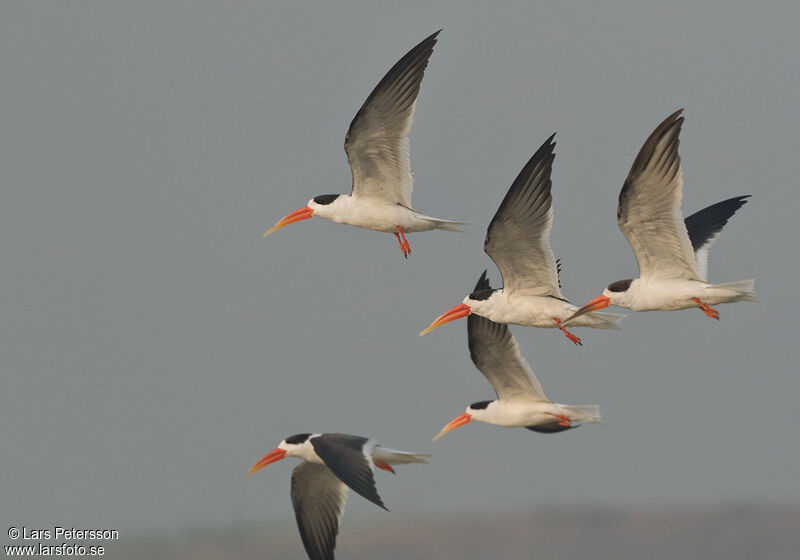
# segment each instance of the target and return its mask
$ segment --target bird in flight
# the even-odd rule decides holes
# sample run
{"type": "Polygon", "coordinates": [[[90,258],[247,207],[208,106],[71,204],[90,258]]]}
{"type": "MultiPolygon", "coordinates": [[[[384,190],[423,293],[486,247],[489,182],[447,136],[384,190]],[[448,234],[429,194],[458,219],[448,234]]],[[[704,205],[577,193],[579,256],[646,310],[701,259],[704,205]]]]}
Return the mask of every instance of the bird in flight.
{"type": "Polygon", "coordinates": [[[473,314],[468,317],[468,343],[472,361],[494,389],[498,398],[492,401],[482,401],[471,404],[464,413],[456,417],[435,436],[434,441],[453,429],[466,424],[473,420],[506,427],[522,427],[541,433],[556,433],[576,427],[578,422],[601,423],[601,418],[598,405],[567,405],[550,402],[546,397],[541,385],[530,366],[520,352],[518,344],[507,325],[494,322],[478,315],[473,314]]]}
{"type": "Polygon", "coordinates": [[[381,446],[371,439],[347,434],[323,433],[306,433],[289,436],[252,466],[247,475],[288,456],[304,460],[291,472],[291,498],[300,535],[310,560],[332,560],[338,532],[338,525],[343,513],[348,488],[382,508],[387,510],[375,487],[373,467],[395,473],[391,465],[413,463],[427,463],[427,455],[395,450],[381,446]]]}
{"type": "MultiPolygon", "coordinates": [[[[492,289],[485,272],[474,291],[459,304],[439,316],[420,336],[445,323],[473,314],[477,314],[497,322],[544,328],[559,328],[569,340],[576,344],[581,344],[580,338],[564,329],[562,322],[579,309],[561,294],[559,278],[559,267],[550,245],[549,236],[553,220],[551,185],[551,174],[555,143],[552,134],[533,155],[520,172],[506,194],[487,230],[484,245],[485,252],[494,261],[501,273],[504,286],[500,289],[492,289]]],[[[594,313],[580,318],[572,325],[616,330],[624,315],[605,313],[594,313]]]]}
{"type": "Polygon", "coordinates": [[[408,136],[413,120],[416,102],[424,72],[441,29],[425,39],[410,51],[394,65],[373,90],[353,119],[346,135],[344,145],[352,175],[352,189],[350,194],[327,194],[316,196],[304,206],[288,214],[262,235],[266,236],[286,225],[315,216],[366,229],[394,234],[403,255],[406,259],[412,250],[404,234],[433,230],[459,231],[458,226],[466,223],[439,219],[418,213],[411,206],[413,178],[411,173],[408,136]]]}
{"type": "Polygon", "coordinates": [[[697,212],[684,220],[680,210],[683,184],[681,162],[678,151],[680,130],[684,120],[681,108],[665,119],[648,137],[636,158],[620,192],[617,214],[618,226],[629,242],[638,264],[640,278],[621,280],[611,283],[602,294],[588,302],[563,323],[570,324],[584,315],[613,304],[636,311],[662,310],[667,311],[698,307],[709,317],[719,320],[719,313],[712,305],[742,301],[756,301],[753,279],[712,285],[706,281],[708,252],[728,220],[745,203],[750,195],[739,196],[722,201],[697,212]]]}

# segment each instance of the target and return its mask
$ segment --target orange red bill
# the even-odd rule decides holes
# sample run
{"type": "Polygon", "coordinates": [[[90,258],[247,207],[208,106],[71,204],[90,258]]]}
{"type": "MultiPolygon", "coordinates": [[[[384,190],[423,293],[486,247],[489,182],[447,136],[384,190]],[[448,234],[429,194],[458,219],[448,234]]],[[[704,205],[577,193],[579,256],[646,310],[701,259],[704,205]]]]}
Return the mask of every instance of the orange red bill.
{"type": "Polygon", "coordinates": [[[461,426],[465,425],[471,421],[471,415],[465,412],[454,419],[445,426],[433,439],[433,442],[437,440],[445,434],[450,431],[461,426]]]}
{"type": "Polygon", "coordinates": [[[278,229],[295,222],[302,220],[311,218],[313,213],[313,209],[307,206],[305,206],[290,213],[276,223],[273,227],[266,231],[263,235],[265,237],[278,229]]]}
{"type": "Polygon", "coordinates": [[[419,333],[420,337],[424,335],[428,332],[441,325],[455,320],[470,315],[471,311],[470,307],[467,305],[462,303],[448,310],[431,323],[431,325],[419,333]]]}
{"type": "Polygon", "coordinates": [[[560,324],[561,328],[565,326],[577,317],[582,315],[603,309],[609,306],[611,299],[604,295],[599,296],[594,298],[588,302],[560,324]]]}
{"type": "Polygon", "coordinates": [[[269,452],[251,467],[247,474],[247,476],[266,466],[282,459],[286,457],[286,451],[280,448],[276,448],[269,452]]]}

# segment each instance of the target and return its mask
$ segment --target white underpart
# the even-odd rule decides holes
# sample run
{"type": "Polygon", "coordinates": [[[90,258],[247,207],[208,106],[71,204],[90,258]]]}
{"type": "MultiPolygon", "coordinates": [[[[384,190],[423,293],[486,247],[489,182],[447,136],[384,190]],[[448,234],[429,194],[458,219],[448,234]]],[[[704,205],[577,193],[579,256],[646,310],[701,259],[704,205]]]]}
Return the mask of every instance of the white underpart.
{"type": "Polygon", "coordinates": [[[421,232],[436,229],[452,231],[459,231],[456,226],[463,223],[443,220],[426,216],[396,203],[373,197],[360,197],[348,195],[341,195],[328,205],[319,205],[312,200],[307,204],[313,211],[313,215],[329,219],[335,222],[370,230],[391,233],[395,233],[400,226],[405,233],[421,232]]]}
{"type": "Polygon", "coordinates": [[[597,405],[565,405],[557,403],[536,401],[522,398],[505,401],[499,400],[493,401],[484,409],[475,410],[468,408],[467,412],[475,420],[494,425],[506,427],[524,427],[550,424],[562,416],[573,422],[584,423],[600,423],[601,419],[597,405]]]}
{"type": "Polygon", "coordinates": [[[657,310],[670,311],[697,307],[698,303],[693,298],[697,298],[707,305],[711,306],[723,303],[731,303],[739,301],[757,301],[754,292],[754,280],[748,280],[719,284],[709,284],[699,281],[674,279],[640,278],[632,281],[630,287],[624,292],[612,292],[606,289],[603,294],[610,298],[610,303],[637,311],[648,311],[657,310]]]}
{"type": "MultiPolygon", "coordinates": [[[[564,321],[574,313],[578,308],[570,303],[553,297],[525,295],[513,293],[507,294],[504,289],[495,291],[487,300],[473,300],[467,297],[462,302],[469,306],[472,313],[485,317],[499,323],[514,324],[531,327],[548,328],[558,328],[554,318],[564,321]]],[[[589,327],[603,329],[620,329],[619,324],[625,315],[611,313],[597,312],[576,317],[569,326],[589,327]]]]}

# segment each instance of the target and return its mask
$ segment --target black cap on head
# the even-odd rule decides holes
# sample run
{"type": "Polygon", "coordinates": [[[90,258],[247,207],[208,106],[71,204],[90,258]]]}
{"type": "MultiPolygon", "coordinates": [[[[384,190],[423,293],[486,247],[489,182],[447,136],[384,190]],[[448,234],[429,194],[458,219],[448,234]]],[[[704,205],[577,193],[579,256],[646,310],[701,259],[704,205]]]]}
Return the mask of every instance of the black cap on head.
{"type": "Polygon", "coordinates": [[[477,402],[470,405],[470,408],[478,410],[486,409],[491,402],[494,402],[492,401],[479,401],[481,402],[477,402]]]}
{"type": "Polygon", "coordinates": [[[289,444],[301,444],[308,440],[311,434],[309,433],[303,433],[299,434],[293,435],[285,439],[285,442],[289,444]]]}
{"type": "Polygon", "coordinates": [[[608,290],[612,292],[624,292],[628,290],[632,282],[632,279],[627,279],[614,282],[608,286],[608,290]]]}
{"type": "Polygon", "coordinates": [[[341,195],[339,194],[326,194],[324,195],[319,195],[314,197],[313,200],[316,203],[322,205],[328,205],[332,203],[336,199],[341,195]]]}

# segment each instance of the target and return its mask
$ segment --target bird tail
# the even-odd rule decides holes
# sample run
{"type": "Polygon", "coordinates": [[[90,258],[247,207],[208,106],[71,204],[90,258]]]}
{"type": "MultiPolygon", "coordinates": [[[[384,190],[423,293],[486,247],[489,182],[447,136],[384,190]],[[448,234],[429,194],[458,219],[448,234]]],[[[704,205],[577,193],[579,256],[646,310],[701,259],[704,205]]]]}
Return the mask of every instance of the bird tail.
{"type": "Polygon", "coordinates": [[[427,458],[431,456],[429,454],[425,454],[401,451],[377,445],[372,452],[373,459],[379,461],[389,464],[427,463],[428,463],[427,458]]]}
{"type": "Polygon", "coordinates": [[[599,409],[599,405],[561,405],[562,409],[566,411],[570,419],[578,422],[591,423],[602,423],[602,417],[599,409]]]}
{"type": "Polygon", "coordinates": [[[620,322],[627,316],[623,314],[600,312],[592,312],[577,318],[577,320],[570,323],[574,326],[584,326],[601,329],[606,329],[621,330],[620,322]]]}
{"type": "Polygon", "coordinates": [[[719,284],[715,284],[714,287],[717,288],[729,289],[739,293],[740,297],[735,301],[748,301],[757,302],[759,301],[754,292],[754,279],[748,279],[746,280],[738,281],[719,284]]]}
{"type": "Polygon", "coordinates": [[[456,226],[470,225],[466,222],[444,220],[436,218],[426,217],[429,221],[434,227],[434,229],[438,229],[447,231],[458,232],[463,233],[464,231],[456,226]]]}

